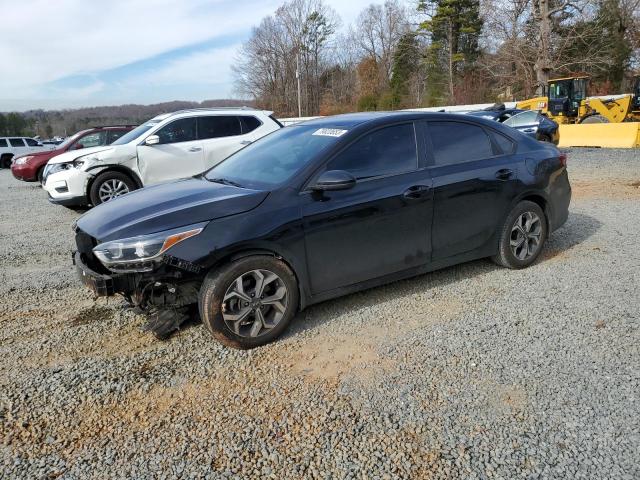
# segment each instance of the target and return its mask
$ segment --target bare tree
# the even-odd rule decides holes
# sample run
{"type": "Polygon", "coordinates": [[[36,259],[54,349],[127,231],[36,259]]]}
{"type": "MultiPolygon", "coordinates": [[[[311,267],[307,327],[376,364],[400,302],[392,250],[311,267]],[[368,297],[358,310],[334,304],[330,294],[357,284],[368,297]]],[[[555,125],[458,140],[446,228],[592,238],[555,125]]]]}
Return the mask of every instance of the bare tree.
{"type": "Polygon", "coordinates": [[[382,87],[386,87],[391,77],[393,61],[393,55],[402,35],[408,31],[410,27],[408,13],[405,7],[396,0],[386,0],[384,5],[372,4],[365,9],[359,16],[351,35],[354,41],[361,51],[361,56],[374,59],[379,69],[379,79],[382,87]]]}
{"type": "Polygon", "coordinates": [[[264,18],[258,27],[254,29],[250,38],[241,49],[233,69],[239,93],[251,96],[268,107],[286,114],[297,114],[297,88],[296,75],[300,75],[303,87],[302,96],[302,113],[310,115],[317,114],[322,96],[321,76],[329,66],[328,57],[331,46],[331,39],[339,25],[340,19],[334,11],[320,0],[291,0],[277,9],[274,15],[264,18]]]}

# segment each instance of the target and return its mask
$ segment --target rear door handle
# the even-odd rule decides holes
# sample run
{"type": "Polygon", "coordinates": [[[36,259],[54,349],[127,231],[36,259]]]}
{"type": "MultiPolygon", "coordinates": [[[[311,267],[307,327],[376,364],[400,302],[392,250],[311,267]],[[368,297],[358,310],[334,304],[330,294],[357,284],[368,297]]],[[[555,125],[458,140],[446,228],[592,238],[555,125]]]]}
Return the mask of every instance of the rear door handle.
{"type": "Polygon", "coordinates": [[[244,146],[248,145],[252,143],[250,140],[244,140],[239,143],[244,146]]]}
{"type": "Polygon", "coordinates": [[[513,177],[513,171],[510,169],[500,169],[502,170],[498,170],[495,174],[495,177],[500,180],[507,180],[513,177]]]}
{"type": "Polygon", "coordinates": [[[198,152],[202,150],[202,148],[200,147],[191,147],[187,150],[190,152],[198,152]]]}
{"type": "Polygon", "coordinates": [[[431,187],[424,185],[416,185],[410,187],[403,192],[403,198],[413,200],[424,198],[428,193],[431,187]]]}

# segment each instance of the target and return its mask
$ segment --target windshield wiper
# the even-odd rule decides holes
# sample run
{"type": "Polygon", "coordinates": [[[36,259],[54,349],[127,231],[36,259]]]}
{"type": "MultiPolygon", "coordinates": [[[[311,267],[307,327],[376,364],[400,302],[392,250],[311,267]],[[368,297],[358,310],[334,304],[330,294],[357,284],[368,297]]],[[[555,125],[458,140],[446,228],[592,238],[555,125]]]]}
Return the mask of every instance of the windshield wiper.
{"type": "Polygon", "coordinates": [[[226,185],[234,186],[239,188],[243,188],[241,184],[225,178],[212,178],[214,179],[209,179],[209,181],[226,185]]]}

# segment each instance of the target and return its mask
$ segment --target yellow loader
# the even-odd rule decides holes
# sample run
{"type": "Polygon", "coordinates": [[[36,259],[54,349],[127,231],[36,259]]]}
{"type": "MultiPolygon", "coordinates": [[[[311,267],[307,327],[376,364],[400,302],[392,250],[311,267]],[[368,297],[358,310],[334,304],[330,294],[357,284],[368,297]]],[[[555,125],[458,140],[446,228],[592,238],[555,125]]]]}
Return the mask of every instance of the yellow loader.
{"type": "Polygon", "coordinates": [[[548,96],[534,98],[517,103],[516,108],[539,111],[560,124],[560,146],[618,147],[623,148],[640,147],[640,120],[640,77],[636,77],[632,94],[611,96],[610,98],[594,97],[589,98],[587,91],[589,76],[550,79],[547,88],[548,96]]]}

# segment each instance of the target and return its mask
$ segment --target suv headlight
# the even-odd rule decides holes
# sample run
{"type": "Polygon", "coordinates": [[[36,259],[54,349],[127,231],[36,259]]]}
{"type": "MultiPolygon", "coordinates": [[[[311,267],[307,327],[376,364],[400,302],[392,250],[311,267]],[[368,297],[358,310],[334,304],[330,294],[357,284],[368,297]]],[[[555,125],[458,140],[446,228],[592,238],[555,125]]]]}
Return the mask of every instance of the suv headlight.
{"type": "Polygon", "coordinates": [[[20,157],[14,160],[14,164],[17,165],[22,165],[27,163],[33,156],[22,156],[24,157],[20,157]]]}
{"type": "Polygon", "coordinates": [[[74,168],[77,169],[81,169],[85,162],[85,158],[81,157],[71,162],[60,163],[54,164],[49,164],[51,165],[47,172],[47,176],[48,175],[56,173],[74,168]]]}
{"type": "Polygon", "coordinates": [[[202,232],[207,222],[188,226],[162,232],[106,242],[94,247],[93,252],[103,265],[114,272],[145,272],[153,270],[161,260],[162,254],[175,245],[202,232]]]}

